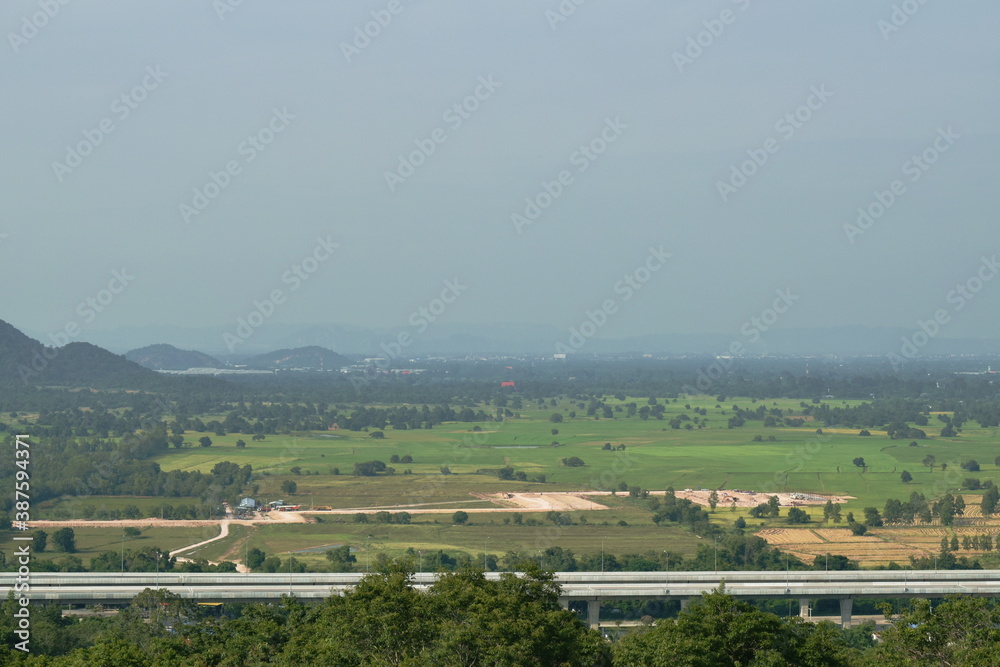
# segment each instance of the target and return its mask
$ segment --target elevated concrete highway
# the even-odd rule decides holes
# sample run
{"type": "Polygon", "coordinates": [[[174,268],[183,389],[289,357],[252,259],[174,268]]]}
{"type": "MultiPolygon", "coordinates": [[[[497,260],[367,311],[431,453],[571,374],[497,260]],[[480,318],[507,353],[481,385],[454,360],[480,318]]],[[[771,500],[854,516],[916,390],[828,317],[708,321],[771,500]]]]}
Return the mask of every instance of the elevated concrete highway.
{"type": "MultiPolygon", "coordinates": [[[[601,602],[630,599],[680,600],[683,607],[691,600],[724,584],[726,593],[739,598],[756,599],[799,599],[801,615],[808,616],[809,601],[817,599],[840,599],[842,625],[850,626],[853,600],[857,598],[937,598],[955,594],[1000,598],[1000,570],[936,571],[895,570],[891,571],[843,571],[634,572],[594,573],[572,572],[556,573],[555,580],[562,587],[561,600],[565,606],[574,601],[587,602],[589,622],[596,627],[601,602]]],[[[283,595],[316,600],[345,592],[357,584],[364,574],[163,573],[32,573],[29,578],[29,598],[36,602],[125,604],[145,588],[164,589],[188,598],[205,602],[247,602],[279,599],[283,595]]],[[[5,596],[18,581],[17,573],[0,573],[0,595],[5,596]]],[[[436,580],[436,574],[414,574],[413,581],[416,588],[425,589],[436,580]]],[[[487,573],[489,579],[497,579],[500,573],[487,573]]]]}

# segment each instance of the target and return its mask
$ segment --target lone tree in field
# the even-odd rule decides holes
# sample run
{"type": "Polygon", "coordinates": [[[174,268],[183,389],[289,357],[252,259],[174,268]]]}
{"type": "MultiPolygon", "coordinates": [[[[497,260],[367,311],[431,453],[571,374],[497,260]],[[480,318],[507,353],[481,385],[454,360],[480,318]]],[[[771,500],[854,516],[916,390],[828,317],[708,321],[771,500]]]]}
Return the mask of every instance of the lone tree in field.
{"type": "Polygon", "coordinates": [[[859,467],[865,469],[866,465],[865,461],[863,457],[857,457],[853,459],[853,464],[857,467],[859,467]]]}
{"type": "Polygon", "coordinates": [[[922,464],[926,467],[929,467],[933,473],[936,461],[935,455],[929,454],[923,458],[922,464]]]}
{"type": "Polygon", "coordinates": [[[990,485],[983,494],[981,502],[981,509],[983,516],[989,517],[991,515],[997,510],[998,502],[1000,502],[1000,492],[992,482],[988,482],[990,485]]]}
{"type": "Polygon", "coordinates": [[[52,537],[53,541],[60,550],[67,553],[76,553],[75,537],[75,533],[73,529],[68,527],[64,527],[55,532],[52,537]]]}
{"type": "Polygon", "coordinates": [[[716,490],[712,490],[708,498],[710,509],[714,512],[717,506],[719,499],[718,495],[716,490]]]}
{"type": "Polygon", "coordinates": [[[455,512],[452,516],[453,523],[457,525],[463,525],[467,524],[469,517],[468,513],[460,510],[455,512]]]}
{"type": "Polygon", "coordinates": [[[807,512],[797,507],[793,507],[788,510],[787,520],[789,524],[801,524],[810,522],[810,518],[807,512]]]}
{"type": "Polygon", "coordinates": [[[357,562],[356,556],[351,553],[350,546],[344,545],[326,551],[325,555],[333,572],[352,572],[354,568],[353,564],[357,562]]]}
{"type": "Polygon", "coordinates": [[[901,474],[900,478],[903,483],[910,483],[913,479],[911,474],[907,471],[903,471],[901,474]]]}
{"type": "Polygon", "coordinates": [[[580,467],[585,465],[584,461],[578,457],[570,457],[561,459],[562,465],[569,467],[580,467]]]}
{"type": "Polygon", "coordinates": [[[209,447],[213,445],[211,438],[208,436],[202,436],[199,440],[199,445],[202,447],[209,447]]]}

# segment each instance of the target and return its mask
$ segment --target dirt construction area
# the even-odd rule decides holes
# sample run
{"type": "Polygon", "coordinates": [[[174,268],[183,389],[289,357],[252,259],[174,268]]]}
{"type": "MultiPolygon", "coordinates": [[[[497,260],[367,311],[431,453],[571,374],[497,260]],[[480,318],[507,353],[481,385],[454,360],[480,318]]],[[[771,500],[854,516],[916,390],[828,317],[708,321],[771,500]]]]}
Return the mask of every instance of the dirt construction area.
{"type": "MultiPolygon", "coordinates": [[[[598,511],[609,509],[599,501],[600,496],[609,496],[609,491],[582,491],[578,492],[563,492],[470,494],[484,503],[484,507],[465,507],[464,512],[473,513],[598,511]]],[[[404,511],[414,514],[452,514],[455,508],[441,507],[442,503],[423,503],[357,507],[328,510],[315,510],[258,512],[248,519],[230,519],[236,523],[266,524],[281,523],[305,523],[310,521],[308,515],[338,515],[387,511],[404,511]]],[[[218,525],[224,520],[164,520],[150,518],[138,520],[99,521],[80,520],[33,521],[32,526],[89,526],[98,527],[131,526],[146,528],[157,526],[197,526],[218,525]]],[[[769,495],[745,490],[718,490],[718,507],[727,508],[733,505],[744,508],[752,507],[768,501],[769,495]]],[[[777,493],[780,505],[786,507],[825,504],[829,499],[835,503],[842,503],[854,498],[850,496],[827,496],[798,493],[777,493]]],[[[700,505],[709,506],[710,489],[686,490],[675,491],[678,498],[685,498],[700,505]]],[[[651,495],[664,495],[666,491],[650,491],[651,495]]]]}
{"type": "MultiPolygon", "coordinates": [[[[758,493],[752,490],[717,490],[718,502],[718,507],[727,508],[733,506],[744,508],[754,507],[768,501],[771,495],[777,495],[780,506],[787,507],[818,505],[825,505],[828,500],[836,504],[846,502],[854,498],[850,496],[830,496],[801,493],[776,493],[772,494],[758,493]]],[[[709,506],[709,497],[713,490],[709,489],[684,489],[675,493],[678,498],[684,498],[704,506],[709,506]]]]}
{"type": "MultiPolygon", "coordinates": [[[[471,495],[483,502],[492,505],[476,508],[466,508],[462,510],[469,513],[536,512],[594,510],[608,510],[607,506],[589,499],[587,493],[547,492],[545,493],[499,493],[491,494],[475,493],[471,495]]],[[[347,508],[318,511],[305,511],[309,514],[351,514],[378,511],[406,511],[412,514],[432,514],[453,513],[455,508],[427,507],[435,503],[421,504],[393,505],[347,508]]]]}

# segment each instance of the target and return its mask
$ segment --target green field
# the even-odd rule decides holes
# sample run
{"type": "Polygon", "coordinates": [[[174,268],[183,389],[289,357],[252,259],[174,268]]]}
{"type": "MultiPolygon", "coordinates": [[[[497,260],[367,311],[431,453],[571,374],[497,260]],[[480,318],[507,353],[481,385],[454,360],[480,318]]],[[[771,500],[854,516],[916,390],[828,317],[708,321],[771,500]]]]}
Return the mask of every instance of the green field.
{"type": "MultiPolygon", "coordinates": [[[[87,506],[99,511],[121,510],[130,505],[138,507],[142,513],[142,518],[150,516],[159,516],[158,512],[165,504],[174,506],[183,505],[197,505],[202,501],[195,497],[172,497],[162,498],[131,496],[96,496],[61,497],[38,503],[33,509],[35,518],[46,520],[83,519],[87,506]]],[[[98,515],[90,518],[99,519],[98,515]]]]}
{"type": "MultiPolygon", "coordinates": [[[[136,538],[124,538],[124,546],[125,550],[132,549],[159,548],[167,552],[219,535],[218,526],[204,526],[162,527],[158,526],[154,528],[141,528],[142,534],[136,538]]],[[[107,551],[120,552],[123,542],[123,532],[121,527],[99,527],[73,526],[77,551],[74,555],[78,557],[86,564],[93,558],[107,551]]],[[[52,535],[59,528],[43,527],[49,537],[47,550],[43,553],[33,553],[33,559],[58,559],[67,555],[57,550],[52,541],[52,535]]],[[[0,550],[11,555],[20,543],[13,541],[13,535],[9,534],[0,539],[0,550]]]]}
{"type": "MultiPolygon", "coordinates": [[[[264,442],[253,442],[245,435],[212,436],[213,446],[171,450],[157,459],[162,468],[209,471],[215,463],[227,460],[254,466],[260,498],[281,498],[280,483],[287,478],[297,482],[294,502],[337,507],[362,507],[397,504],[472,501],[471,492],[588,490],[615,487],[621,482],[653,490],[692,488],[740,488],[761,491],[794,491],[855,496],[846,509],[859,510],[866,506],[882,506],[888,497],[905,498],[914,490],[932,497],[959,486],[965,476],[1000,481],[994,460],[1000,453],[998,429],[983,429],[969,422],[959,437],[946,439],[933,436],[940,428],[935,419],[926,429],[929,437],[914,447],[874,430],[871,437],[859,437],[856,430],[830,429],[818,437],[814,428],[763,428],[758,421],[736,429],[726,428],[731,404],[754,408],[750,400],[730,398],[720,410],[712,397],[696,397],[668,404],[664,420],[631,418],[599,419],[578,416],[585,411],[566,401],[553,406],[520,410],[521,418],[482,424],[483,433],[472,433],[473,424],[445,424],[431,430],[386,430],[384,440],[374,440],[363,432],[306,433],[268,436],[264,442]],[[350,474],[355,463],[376,459],[388,462],[393,454],[413,456],[413,464],[394,464],[395,476],[355,477],[350,474]],[[666,422],[680,413],[695,415],[684,404],[707,409],[707,425],[703,429],[674,430],[666,422]],[[497,469],[509,465],[531,477],[543,473],[547,483],[501,481],[491,474],[475,474],[478,469],[497,469]],[[920,464],[928,453],[951,468],[947,473],[920,464]],[[967,459],[977,459],[983,469],[972,476],[957,468],[967,459]],[[587,464],[581,468],[566,468],[559,461],[575,455],[587,464]],[[603,444],[626,445],[625,452],[602,451],[603,444]],[[554,411],[564,414],[564,422],[555,424],[547,419],[554,411]],[[899,475],[905,469],[915,478],[910,484],[901,483],[899,475]],[[851,464],[854,457],[864,457],[867,467],[863,470],[851,464]],[[240,437],[248,443],[244,450],[234,447],[240,437]],[[447,466],[455,475],[441,475],[440,467],[447,466]],[[302,468],[300,476],[289,473],[294,466],[302,468]],[[579,412],[576,418],[567,417],[572,408],[579,412]]],[[[762,401],[766,407],[799,410],[799,400],[762,401]]],[[[195,442],[202,433],[187,433],[184,438],[195,442]]]]}
{"type": "MultiPolygon", "coordinates": [[[[259,548],[270,554],[286,556],[290,553],[300,560],[318,562],[325,558],[322,549],[309,553],[296,553],[303,550],[346,545],[356,549],[359,562],[363,564],[366,553],[373,559],[378,552],[394,557],[403,555],[408,547],[425,552],[440,550],[453,554],[460,551],[482,555],[483,551],[500,557],[509,550],[532,554],[556,546],[581,554],[600,551],[603,543],[606,553],[619,555],[657,550],[692,555],[700,543],[711,543],[681,528],[669,527],[656,528],[646,512],[636,508],[631,512],[613,511],[614,524],[595,523],[558,527],[552,525],[524,526],[505,525],[497,516],[487,521],[484,515],[474,516],[468,525],[458,526],[451,523],[449,514],[434,518],[419,518],[411,525],[355,524],[345,519],[335,522],[326,516],[322,523],[254,526],[233,526],[242,530],[238,533],[232,532],[229,538],[206,546],[195,553],[196,557],[217,560],[228,554],[229,558],[241,558],[246,548],[259,548]],[[627,526],[619,526],[616,522],[626,516],[634,520],[627,526]]],[[[598,513],[586,513],[593,518],[598,513]]]]}
{"type": "MultiPolygon", "coordinates": [[[[667,549],[692,554],[702,539],[686,530],[652,524],[651,513],[639,503],[608,497],[609,511],[572,511],[573,526],[559,527],[545,520],[545,514],[526,514],[543,526],[504,524],[507,513],[471,514],[471,526],[452,526],[451,511],[491,506],[475,493],[602,490],[624,485],[652,490],[695,488],[752,489],[762,493],[782,491],[854,496],[843,509],[859,515],[866,506],[882,507],[887,498],[905,499],[915,490],[932,499],[958,487],[966,476],[1000,483],[1000,469],[993,462],[1000,453],[999,431],[968,422],[958,438],[937,438],[941,425],[932,414],[925,439],[910,447],[910,440],[891,440],[876,429],[866,438],[855,429],[826,429],[821,437],[808,417],[803,428],[765,427],[757,420],[738,428],[727,428],[732,406],[780,408],[789,416],[802,416],[799,400],[754,401],[731,397],[719,408],[714,397],[700,396],[667,403],[663,419],[631,417],[616,411],[613,419],[587,417],[582,405],[567,400],[525,407],[502,423],[461,423],[443,424],[429,430],[384,430],[384,439],[373,439],[368,432],[334,431],[269,435],[260,443],[245,434],[184,433],[185,440],[194,443],[207,434],[214,445],[170,449],[155,459],[162,469],[210,471],[218,461],[252,465],[258,501],[281,499],[306,506],[353,508],[408,505],[447,509],[445,514],[412,515],[412,525],[356,524],[350,516],[322,516],[321,523],[235,527],[229,538],[202,548],[195,556],[215,559],[238,556],[249,545],[276,554],[347,543],[365,553],[401,554],[407,548],[482,553],[484,540],[489,553],[529,552],[557,545],[580,554],[606,550],[618,554],[667,549]],[[361,478],[352,474],[355,463],[379,459],[395,467],[395,474],[361,478]],[[500,481],[492,471],[506,466],[547,481],[500,481]],[[699,427],[674,429],[668,422],[682,413],[694,418],[698,407],[706,410],[699,427]],[[981,471],[968,474],[959,466],[970,458],[979,461],[981,471]],[[587,465],[570,469],[561,460],[578,456],[587,465]],[[412,464],[391,464],[391,456],[412,456],[412,464]],[[294,495],[280,490],[286,479],[297,483],[294,495]],[[921,463],[929,453],[938,461],[933,471],[921,463]],[[604,444],[625,445],[625,451],[605,451],[604,444]],[[899,478],[904,469],[914,477],[908,485],[899,478]],[[855,457],[865,458],[865,469],[852,465],[855,457]],[[548,419],[554,412],[564,415],[561,424],[548,419]],[[238,438],[246,441],[246,448],[236,448],[238,438]]],[[[48,500],[35,510],[39,518],[76,517],[87,502],[108,510],[135,503],[146,516],[161,504],[196,504],[197,498],[93,498],[48,500]]],[[[748,517],[748,510],[719,507],[712,521],[727,525],[740,516],[754,527],[787,525],[784,516],[766,522],[748,517]]],[[[121,537],[99,530],[80,539],[88,554],[121,537]]],[[[184,545],[183,529],[155,529],[156,538],[169,542],[170,549],[184,545]]],[[[646,403],[646,399],[607,400],[608,404],[646,403]]],[[[295,555],[302,560],[322,559],[321,552],[295,555]]],[[[189,544],[210,536],[197,528],[189,544]]],[[[806,508],[814,519],[822,519],[821,507],[806,508]]],[[[860,402],[827,401],[835,406],[860,402]]]]}

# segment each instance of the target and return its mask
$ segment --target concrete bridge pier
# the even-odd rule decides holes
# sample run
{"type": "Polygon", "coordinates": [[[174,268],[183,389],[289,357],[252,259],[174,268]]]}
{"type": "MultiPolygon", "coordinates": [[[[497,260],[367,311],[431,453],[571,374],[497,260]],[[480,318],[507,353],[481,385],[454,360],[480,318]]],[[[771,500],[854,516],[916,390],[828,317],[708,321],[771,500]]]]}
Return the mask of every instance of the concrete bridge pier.
{"type": "Polygon", "coordinates": [[[680,610],[683,611],[687,609],[691,602],[691,598],[681,598],[680,601],[680,610]]]}
{"type": "Polygon", "coordinates": [[[598,599],[587,600],[587,608],[588,624],[591,629],[599,629],[599,614],[602,600],[598,599]]]}
{"type": "Polygon", "coordinates": [[[570,600],[567,598],[559,598],[559,603],[561,607],[565,610],[569,610],[570,608],[570,600]]]}
{"type": "Polygon", "coordinates": [[[810,608],[808,599],[800,599],[799,602],[800,609],[799,616],[804,619],[808,619],[810,616],[810,608]]]}
{"type": "Polygon", "coordinates": [[[841,624],[842,628],[847,629],[851,627],[851,620],[853,605],[853,598],[840,598],[841,624]]]}

